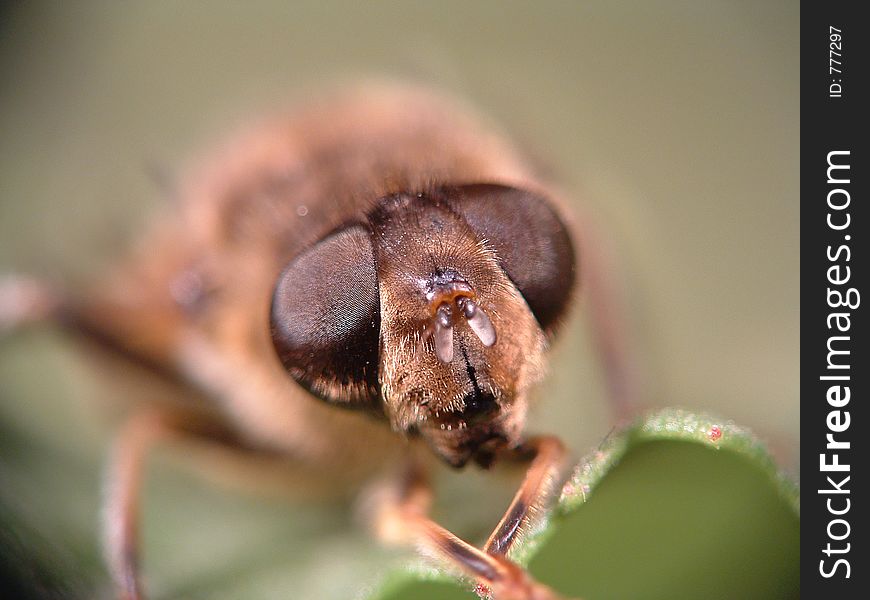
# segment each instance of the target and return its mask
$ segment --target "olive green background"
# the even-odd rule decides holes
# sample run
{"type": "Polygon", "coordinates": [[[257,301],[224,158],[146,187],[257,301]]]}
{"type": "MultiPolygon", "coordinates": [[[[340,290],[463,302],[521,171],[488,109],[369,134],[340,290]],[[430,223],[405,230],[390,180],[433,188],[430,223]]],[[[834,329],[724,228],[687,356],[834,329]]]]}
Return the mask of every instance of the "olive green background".
{"type": "MultiPolygon", "coordinates": [[[[376,76],[424,82],[460,95],[497,120],[555,173],[616,254],[629,305],[628,325],[644,377],[646,404],[710,410],[751,427],[768,442],[782,466],[796,474],[799,433],[798,378],[798,300],[799,14],[797,2],[725,2],[269,2],[146,2],[25,3],[0,7],[0,272],[18,271],[80,280],[108,265],[167,199],[159,181],[172,178],[182,164],[247,119],[282,107],[324,84],[376,76]]],[[[155,598],[350,598],[402,555],[373,545],[344,505],[304,505],[280,495],[262,495],[214,485],[164,450],[155,459],[146,491],[145,554],[155,598]]],[[[117,393],[66,338],[46,328],[0,341],[0,529],[6,549],[31,549],[75,590],[106,591],[96,538],[101,463],[111,428],[102,401],[117,393]]],[[[611,428],[600,377],[583,320],[575,319],[558,347],[530,429],[559,433],[579,454],[596,445],[611,428]]],[[[510,480],[473,473],[445,475],[438,516],[469,538],[480,538],[508,498],[510,480]]]]}

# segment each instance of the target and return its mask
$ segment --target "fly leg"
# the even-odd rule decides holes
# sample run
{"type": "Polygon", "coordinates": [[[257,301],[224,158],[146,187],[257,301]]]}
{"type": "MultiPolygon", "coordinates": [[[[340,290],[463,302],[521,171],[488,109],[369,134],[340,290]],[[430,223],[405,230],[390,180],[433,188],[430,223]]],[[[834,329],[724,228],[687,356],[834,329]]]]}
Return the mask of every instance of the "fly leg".
{"type": "Polygon", "coordinates": [[[228,430],[222,430],[219,424],[210,422],[204,417],[158,408],[149,407],[141,409],[133,414],[119,431],[115,439],[105,473],[105,492],[103,498],[103,543],[106,560],[119,600],[143,600],[145,596],[141,585],[139,557],[140,539],[139,525],[140,519],[140,500],[147,459],[151,450],[158,444],[176,441],[209,439],[222,442],[233,448],[237,447],[228,430]]]}
{"type": "Polygon", "coordinates": [[[559,481],[561,468],[566,454],[563,444],[554,436],[542,436],[528,441],[521,449],[522,455],[533,457],[523,482],[501,520],[490,536],[484,548],[487,553],[496,556],[506,556],[514,544],[528,528],[535,517],[544,507],[559,481]]]}
{"type": "Polygon", "coordinates": [[[52,318],[60,305],[60,295],[51,285],[44,281],[24,276],[12,275],[1,275],[0,280],[0,334],[17,330],[31,324],[47,321],[52,318]]]}
{"type": "Polygon", "coordinates": [[[561,598],[556,592],[536,581],[521,567],[507,558],[507,552],[526,529],[530,521],[547,500],[555,485],[565,453],[562,444],[554,437],[543,437],[532,440],[521,449],[522,458],[533,455],[532,461],[522,484],[506,512],[483,549],[476,548],[428,518],[432,495],[430,484],[424,471],[418,466],[413,466],[404,473],[398,488],[379,496],[375,524],[377,533],[384,541],[416,545],[426,555],[435,557],[476,581],[476,591],[482,596],[490,596],[498,600],[555,600],[561,598]]]}
{"type": "Polygon", "coordinates": [[[107,490],[104,497],[103,526],[104,549],[108,566],[119,600],[142,600],[143,596],[139,574],[139,499],[146,457],[153,444],[170,430],[159,414],[152,412],[142,412],[133,416],[120,431],[116,439],[107,470],[106,479],[107,490]]]}

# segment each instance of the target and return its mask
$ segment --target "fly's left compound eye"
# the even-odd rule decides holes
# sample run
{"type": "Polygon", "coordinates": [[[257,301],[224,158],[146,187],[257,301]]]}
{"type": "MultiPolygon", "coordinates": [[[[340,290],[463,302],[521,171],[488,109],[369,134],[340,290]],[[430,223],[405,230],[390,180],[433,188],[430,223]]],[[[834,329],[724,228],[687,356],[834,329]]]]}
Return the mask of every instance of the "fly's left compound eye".
{"type": "Polygon", "coordinates": [[[282,363],[297,382],[314,394],[329,402],[350,407],[371,407],[378,395],[378,346],[380,322],[378,283],[369,231],[358,225],[346,228],[325,238],[295,258],[280,275],[273,296],[271,315],[271,330],[273,342],[282,363]]]}
{"type": "MultiPolygon", "coordinates": [[[[570,234],[557,213],[546,198],[525,190],[494,184],[472,184],[452,188],[452,206],[457,213],[463,216],[470,227],[496,251],[500,265],[520,291],[544,331],[551,334],[565,315],[572,296],[575,280],[575,254],[570,234]]],[[[470,318],[468,324],[475,325],[470,318]]]]}

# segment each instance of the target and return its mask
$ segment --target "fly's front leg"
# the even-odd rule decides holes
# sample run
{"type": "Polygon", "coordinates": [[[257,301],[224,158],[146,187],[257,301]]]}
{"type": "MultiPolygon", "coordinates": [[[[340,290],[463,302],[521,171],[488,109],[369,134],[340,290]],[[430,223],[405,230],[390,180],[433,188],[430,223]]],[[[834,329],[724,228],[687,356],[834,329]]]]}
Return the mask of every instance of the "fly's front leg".
{"type": "Polygon", "coordinates": [[[140,600],[144,599],[139,573],[139,499],[145,464],[148,453],[155,443],[172,432],[171,423],[161,414],[153,411],[144,411],[133,416],[119,432],[109,462],[106,475],[106,493],[104,497],[103,518],[104,551],[118,598],[122,600],[140,600]]]}
{"type": "Polygon", "coordinates": [[[535,512],[542,507],[557,481],[564,453],[563,445],[551,436],[531,440],[521,451],[526,456],[533,453],[534,458],[523,482],[506,513],[482,550],[471,545],[427,517],[432,495],[427,474],[417,465],[410,467],[403,475],[399,485],[377,496],[375,528],[381,538],[390,542],[416,545],[424,554],[436,557],[474,580],[478,594],[501,600],[555,600],[562,598],[552,590],[536,581],[522,568],[506,558],[507,552],[522,532],[535,512]]]}
{"type": "Polygon", "coordinates": [[[0,333],[12,331],[28,325],[48,320],[53,317],[60,305],[60,295],[55,288],[46,282],[32,277],[13,275],[1,275],[0,280],[0,333]]]}
{"type": "Polygon", "coordinates": [[[140,496],[148,455],[156,444],[186,439],[212,439],[235,443],[231,438],[225,438],[218,424],[209,422],[201,416],[148,407],[133,414],[117,434],[106,470],[105,489],[103,504],[103,540],[105,556],[118,598],[122,600],[142,600],[145,596],[141,583],[139,564],[139,538],[140,496]]]}
{"type": "Polygon", "coordinates": [[[495,556],[506,556],[512,546],[527,529],[530,522],[544,506],[558,482],[565,455],[565,448],[559,440],[551,435],[530,439],[520,450],[521,453],[534,457],[521,486],[514,497],[507,511],[490,536],[485,546],[485,552],[495,556]]]}

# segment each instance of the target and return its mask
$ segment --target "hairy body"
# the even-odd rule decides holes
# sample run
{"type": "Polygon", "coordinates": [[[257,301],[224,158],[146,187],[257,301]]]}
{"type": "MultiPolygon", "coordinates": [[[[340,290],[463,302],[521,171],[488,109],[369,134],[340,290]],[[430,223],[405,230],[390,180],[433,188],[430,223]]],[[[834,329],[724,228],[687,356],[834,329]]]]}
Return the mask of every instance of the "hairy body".
{"type": "MultiPolygon", "coordinates": [[[[289,457],[298,464],[352,487],[393,464],[400,476],[392,493],[382,496],[374,527],[383,538],[415,544],[461,571],[503,600],[556,597],[506,558],[513,543],[553,489],[563,457],[562,445],[552,437],[524,437],[530,387],[543,376],[546,352],[571,303],[575,281],[575,248],[561,203],[510,144],[464,107],[416,88],[369,85],[348,91],[282,119],[268,121],[231,141],[179,184],[176,202],[115,272],[80,293],[30,294],[30,317],[50,316],[187,391],[172,404],[157,401],[121,430],[111,469],[107,530],[108,558],[122,597],[141,598],[136,557],[139,480],[148,446],[167,431],[226,438],[239,445],[289,457]],[[532,461],[523,484],[481,551],[426,518],[430,496],[425,465],[435,456],[458,468],[472,460],[486,468],[496,459],[532,461]]],[[[610,307],[596,310],[600,345],[610,374],[623,372],[610,307]]]]}
{"type": "Polygon", "coordinates": [[[372,208],[374,200],[404,190],[424,190],[436,183],[498,182],[515,186],[541,188],[515,149],[453,104],[419,90],[400,88],[361,88],[283,121],[269,122],[236,139],[195,171],[179,190],[180,201],[138,245],[136,255],[75,309],[83,326],[99,330],[118,344],[176,374],[214,400],[214,410],[253,443],[289,453],[299,460],[347,471],[375,469],[383,460],[402,452],[407,442],[368,414],[341,410],[313,399],[309,393],[290,379],[275,356],[268,330],[268,313],[277,275],[295,255],[344,223],[359,217],[372,208]],[[366,440],[366,452],[358,452],[360,439],[366,440]]]}

